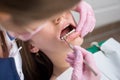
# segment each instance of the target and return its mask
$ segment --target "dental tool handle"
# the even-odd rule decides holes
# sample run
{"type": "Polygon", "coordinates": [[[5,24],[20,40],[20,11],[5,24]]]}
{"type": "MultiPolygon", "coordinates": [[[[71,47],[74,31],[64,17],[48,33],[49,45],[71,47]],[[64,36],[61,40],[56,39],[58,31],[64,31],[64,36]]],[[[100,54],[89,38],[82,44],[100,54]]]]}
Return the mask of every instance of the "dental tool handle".
{"type": "MultiPolygon", "coordinates": [[[[97,76],[98,75],[92,67],[83,59],[83,63],[92,71],[95,76],[97,76]]],[[[73,46],[69,43],[68,43],[64,37],[63,38],[63,39],[72,50],[73,50],[73,46]]]]}
{"type": "Polygon", "coordinates": [[[73,50],[73,46],[67,42],[65,38],[63,36],[62,41],[63,39],[72,50],[73,50]]]}

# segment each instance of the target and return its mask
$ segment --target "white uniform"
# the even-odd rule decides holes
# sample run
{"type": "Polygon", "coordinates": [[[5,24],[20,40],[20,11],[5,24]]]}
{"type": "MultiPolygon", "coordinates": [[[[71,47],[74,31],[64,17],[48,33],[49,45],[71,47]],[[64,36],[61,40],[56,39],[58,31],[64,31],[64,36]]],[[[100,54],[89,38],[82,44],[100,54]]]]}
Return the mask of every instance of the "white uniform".
{"type": "MultiPolygon", "coordinates": [[[[4,36],[8,45],[10,46],[12,43],[12,48],[10,48],[9,55],[10,58],[11,56],[14,60],[17,72],[20,78],[20,80],[24,80],[24,78],[22,70],[22,62],[21,55],[20,54],[17,46],[15,40],[13,40],[11,41],[5,30],[2,28],[1,27],[0,29],[2,29],[3,33],[4,31],[4,36]]],[[[6,75],[6,77],[7,77],[7,76],[6,75]]]]}

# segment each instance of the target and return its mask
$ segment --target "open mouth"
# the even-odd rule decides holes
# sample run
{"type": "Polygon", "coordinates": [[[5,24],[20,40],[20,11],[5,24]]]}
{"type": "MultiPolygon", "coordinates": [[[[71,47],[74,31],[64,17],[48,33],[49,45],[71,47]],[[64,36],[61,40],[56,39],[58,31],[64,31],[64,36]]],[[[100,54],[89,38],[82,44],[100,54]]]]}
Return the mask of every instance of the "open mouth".
{"type": "Polygon", "coordinates": [[[66,39],[68,36],[74,32],[75,32],[75,26],[74,26],[70,24],[71,25],[69,25],[61,31],[60,37],[61,41],[64,37],[66,39]]]}

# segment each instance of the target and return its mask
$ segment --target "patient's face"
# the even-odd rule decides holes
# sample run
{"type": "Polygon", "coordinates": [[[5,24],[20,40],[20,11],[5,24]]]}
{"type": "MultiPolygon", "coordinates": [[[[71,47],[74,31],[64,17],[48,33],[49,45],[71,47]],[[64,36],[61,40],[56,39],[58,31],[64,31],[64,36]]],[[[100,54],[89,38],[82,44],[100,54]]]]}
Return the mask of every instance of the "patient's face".
{"type": "Polygon", "coordinates": [[[24,26],[16,25],[12,22],[11,17],[8,17],[7,22],[3,21],[4,22],[1,22],[3,26],[4,27],[9,31],[13,32],[15,34],[12,36],[17,36],[15,37],[19,38],[23,40],[23,39],[25,40],[29,39],[34,46],[36,46],[45,53],[57,53],[61,51],[69,51],[70,49],[63,40],[60,39],[64,36],[68,42],[72,44],[73,45],[81,45],[83,41],[83,39],[78,36],[80,35],[73,31],[76,29],[76,25],[71,13],[68,11],[65,12],[60,14],[53,17],[49,19],[40,21],[38,20],[34,21],[29,24],[24,26]],[[44,25],[42,24],[46,24],[44,26],[41,30],[37,30],[39,25],[41,27],[44,25]],[[35,34],[31,36],[32,33],[36,33],[35,34]],[[29,37],[29,38],[26,37],[30,36],[29,37]],[[21,37],[22,35],[22,38],[21,37]],[[28,39],[25,39],[26,38],[28,39]]]}
{"type": "Polygon", "coordinates": [[[47,21],[46,22],[46,26],[42,29],[34,36],[33,36],[31,40],[30,40],[32,44],[36,46],[45,53],[58,53],[62,51],[69,51],[70,49],[66,43],[64,42],[65,41],[60,38],[65,37],[67,41],[73,45],[81,45],[83,41],[83,39],[79,37],[79,34],[75,34],[77,33],[73,31],[76,29],[76,24],[73,18],[71,13],[69,12],[65,12],[52,18],[51,20],[47,21]]]}

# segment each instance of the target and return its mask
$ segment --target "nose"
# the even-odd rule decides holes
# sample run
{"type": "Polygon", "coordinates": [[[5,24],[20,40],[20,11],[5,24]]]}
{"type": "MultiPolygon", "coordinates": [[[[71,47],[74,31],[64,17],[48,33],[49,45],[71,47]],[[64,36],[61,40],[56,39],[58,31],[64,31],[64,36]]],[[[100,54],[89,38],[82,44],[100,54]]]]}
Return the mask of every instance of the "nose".
{"type": "Polygon", "coordinates": [[[63,20],[67,19],[68,15],[68,12],[64,12],[63,14],[58,16],[54,21],[55,25],[56,24],[62,23],[63,20]]]}

